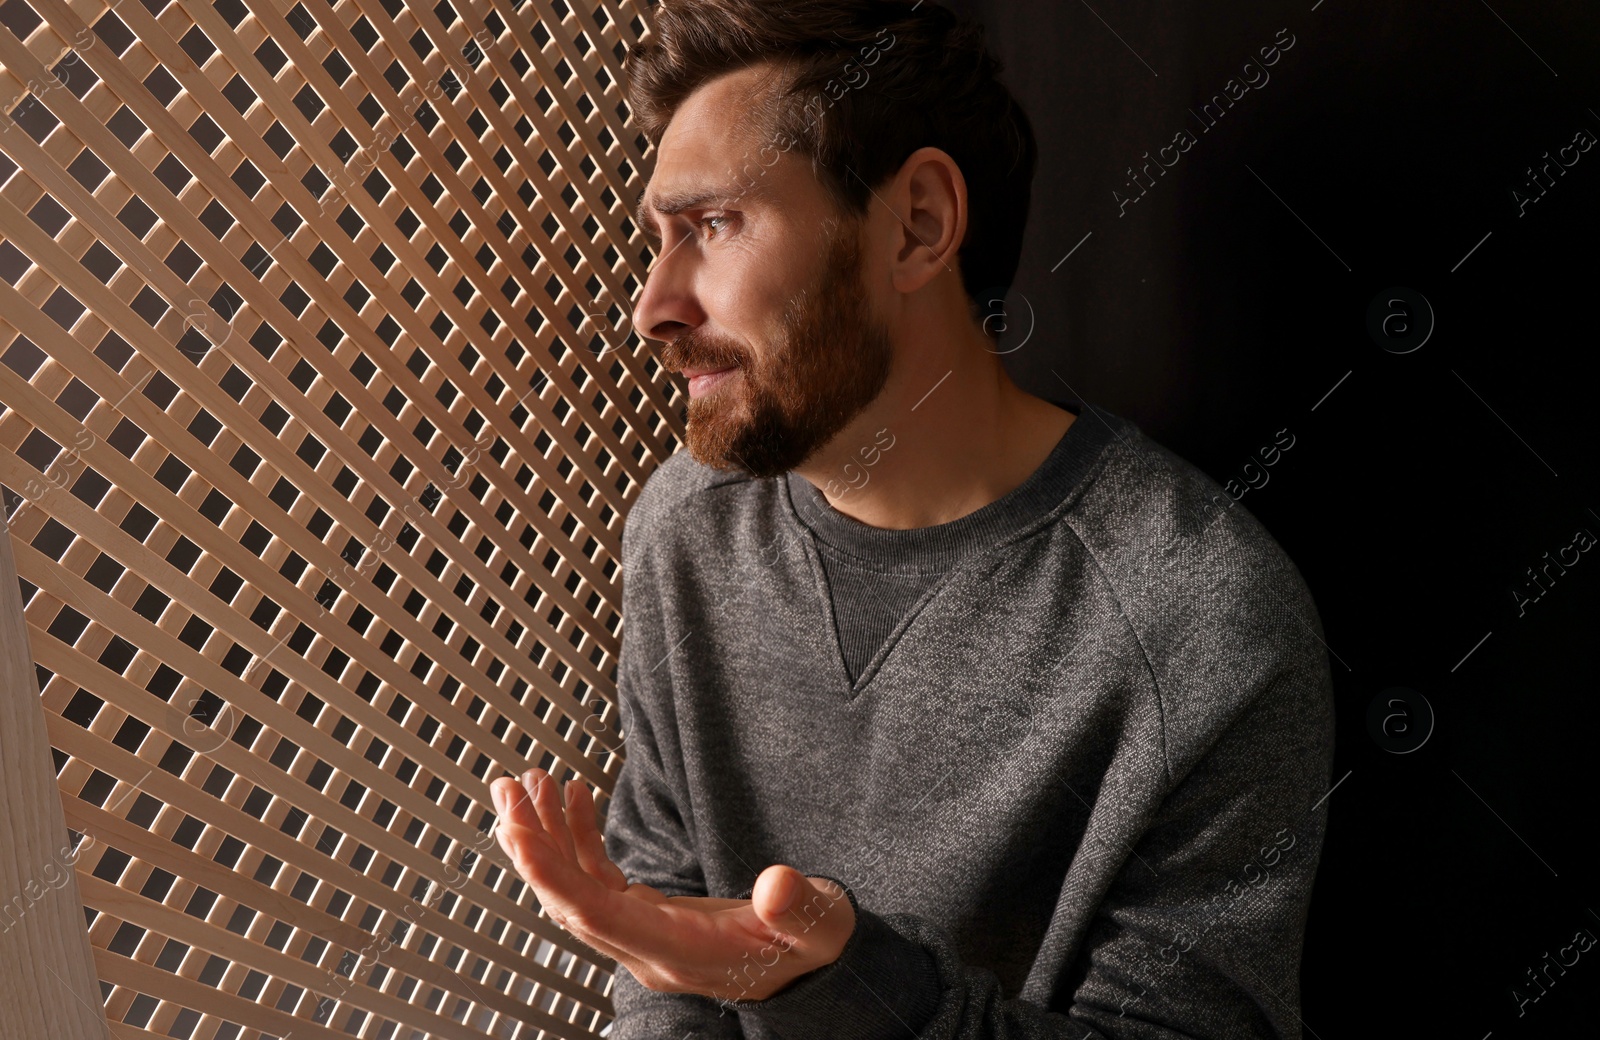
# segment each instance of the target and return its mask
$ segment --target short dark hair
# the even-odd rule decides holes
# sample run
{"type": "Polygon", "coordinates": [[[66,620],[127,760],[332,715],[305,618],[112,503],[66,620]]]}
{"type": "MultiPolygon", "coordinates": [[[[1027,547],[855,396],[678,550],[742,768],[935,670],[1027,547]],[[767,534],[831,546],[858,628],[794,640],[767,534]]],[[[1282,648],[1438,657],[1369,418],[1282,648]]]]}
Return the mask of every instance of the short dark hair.
{"type": "Polygon", "coordinates": [[[626,99],[646,138],[658,146],[675,111],[689,95],[708,81],[760,62],[772,61],[780,75],[741,118],[739,129],[762,129],[781,148],[805,155],[836,208],[852,221],[865,215],[873,194],[919,147],[934,146],[947,152],[960,168],[968,190],[968,229],[958,255],[962,279],[975,322],[989,302],[1004,295],[1016,277],[1038,151],[1028,115],[998,78],[1003,65],[986,47],[983,26],[929,0],[659,0],[653,7],[653,34],[628,51],[626,99]]]}

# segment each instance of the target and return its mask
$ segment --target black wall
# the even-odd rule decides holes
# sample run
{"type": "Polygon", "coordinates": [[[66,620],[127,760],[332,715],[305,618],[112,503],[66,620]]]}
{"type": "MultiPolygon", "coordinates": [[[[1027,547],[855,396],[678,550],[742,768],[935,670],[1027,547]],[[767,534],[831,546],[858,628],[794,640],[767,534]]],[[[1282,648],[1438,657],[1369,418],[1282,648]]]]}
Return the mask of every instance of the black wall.
{"type": "Polygon", "coordinates": [[[1584,132],[1600,142],[1600,11],[1592,5],[1504,0],[1362,5],[1349,0],[1191,4],[1134,0],[1044,2],[951,3],[981,17],[1039,136],[1041,155],[1022,270],[1007,303],[1006,363],[1020,384],[1043,397],[1071,390],[1140,424],[1147,433],[1234,488],[1297,562],[1320,606],[1337,684],[1339,724],[1329,831],[1308,926],[1303,985],[1306,1036],[1530,1037],[1592,1034],[1600,1000],[1600,946],[1537,988],[1527,976],[1584,928],[1600,937],[1600,871],[1596,860],[1597,620],[1600,616],[1600,549],[1583,552],[1581,530],[1600,538],[1595,459],[1596,244],[1600,149],[1572,150],[1536,202],[1527,171],[1584,132]],[[1259,87],[1249,90],[1207,131],[1194,114],[1265,48],[1292,37],[1259,87]],[[1134,204],[1118,205],[1129,172],[1187,128],[1196,139],[1134,204]],[[1398,297],[1427,339],[1370,332],[1369,305],[1398,297]],[[1271,467],[1244,468],[1282,430],[1295,441],[1271,467]],[[1577,563],[1532,586],[1528,571],[1562,554],[1577,563]]]}

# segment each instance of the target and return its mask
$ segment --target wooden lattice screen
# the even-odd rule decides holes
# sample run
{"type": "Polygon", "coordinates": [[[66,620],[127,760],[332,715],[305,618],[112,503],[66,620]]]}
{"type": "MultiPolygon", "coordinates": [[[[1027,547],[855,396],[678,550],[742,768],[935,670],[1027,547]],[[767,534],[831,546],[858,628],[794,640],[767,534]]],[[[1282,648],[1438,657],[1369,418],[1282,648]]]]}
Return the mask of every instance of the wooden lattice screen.
{"type": "MultiPolygon", "coordinates": [[[[681,438],[680,393],[626,323],[649,253],[625,212],[649,163],[622,96],[623,56],[647,29],[644,5],[622,0],[7,0],[0,20],[0,475],[47,727],[104,1003],[114,1037],[582,1037],[609,1022],[610,969],[545,917],[492,838],[487,780],[538,764],[609,790],[620,762],[614,688],[620,634],[620,527],[643,481],[681,438]]],[[[0,915],[26,913],[26,900],[6,892],[0,915]]]]}

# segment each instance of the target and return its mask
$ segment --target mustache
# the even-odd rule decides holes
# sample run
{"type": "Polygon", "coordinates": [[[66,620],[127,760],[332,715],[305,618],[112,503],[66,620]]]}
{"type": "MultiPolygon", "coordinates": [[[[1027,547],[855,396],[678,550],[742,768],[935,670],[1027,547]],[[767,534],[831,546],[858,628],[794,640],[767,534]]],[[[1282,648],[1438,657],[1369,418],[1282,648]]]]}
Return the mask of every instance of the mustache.
{"type": "Polygon", "coordinates": [[[744,368],[747,360],[743,354],[731,348],[706,343],[692,334],[687,334],[671,342],[661,350],[661,362],[670,369],[679,370],[690,368],[718,368],[732,366],[744,368]]]}

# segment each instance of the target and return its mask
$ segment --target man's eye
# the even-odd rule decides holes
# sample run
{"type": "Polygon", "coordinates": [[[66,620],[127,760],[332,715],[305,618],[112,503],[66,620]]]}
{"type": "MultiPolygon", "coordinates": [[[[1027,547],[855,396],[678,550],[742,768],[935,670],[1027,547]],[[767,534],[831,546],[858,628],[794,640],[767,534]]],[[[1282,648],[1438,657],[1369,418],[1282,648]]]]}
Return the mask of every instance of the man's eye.
{"type": "MultiPolygon", "coordinates": [[[[693,222],[695,227],[700,228],[706,228],[711,226],[712,222],[720,221],[726,223],[730,218],[721,215],[702,218],[693,222]]],[[[713,234],[707,237],[716,237],[713,234]]]]}

